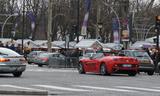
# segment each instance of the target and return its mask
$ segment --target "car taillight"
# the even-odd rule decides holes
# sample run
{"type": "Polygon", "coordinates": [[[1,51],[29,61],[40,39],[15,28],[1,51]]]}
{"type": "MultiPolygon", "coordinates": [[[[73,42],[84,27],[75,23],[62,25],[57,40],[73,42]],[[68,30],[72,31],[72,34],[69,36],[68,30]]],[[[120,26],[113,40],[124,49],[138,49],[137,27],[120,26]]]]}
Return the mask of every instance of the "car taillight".
{"type": "Polygon", "coordinates": [[[48,58],[42,58],[40,59],[44,62],[47,62],[48,60],[48,58]]]}
{"type": "Polygon", "coordinates": [[[4,58],[0,58],[0,62],[6,62],[10,61],[10,59],[4,58]]]}
{"type": "Polygon", "coordinates": [[[20,62],[25,63],[27,62],[25,58],[23,58],[19,59],[20,62]]]}

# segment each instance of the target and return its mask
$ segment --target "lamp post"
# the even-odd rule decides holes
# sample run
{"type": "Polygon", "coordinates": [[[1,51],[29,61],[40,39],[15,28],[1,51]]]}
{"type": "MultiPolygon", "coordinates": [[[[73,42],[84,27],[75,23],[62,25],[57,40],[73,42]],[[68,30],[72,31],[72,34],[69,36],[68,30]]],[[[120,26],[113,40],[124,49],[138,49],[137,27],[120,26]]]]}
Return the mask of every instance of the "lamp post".
{"type": "Polygon", "coordinates": [[[4,28],[8,20],[13,16],[18,16],[18,13],[15,13],[9,16],[8,17],[5,21],[2,26],[1,34],[1,38],[3,38],[4,28]]]}
{"type": "MultiPolygon", "coordinates": [[[[99,32],[101,35],[102,31],[103,23],[101,22],[99,22],[98,25],[99,32]]],[[[101,36],[97,38],[100,40],[101,42],[101,36]]]]}

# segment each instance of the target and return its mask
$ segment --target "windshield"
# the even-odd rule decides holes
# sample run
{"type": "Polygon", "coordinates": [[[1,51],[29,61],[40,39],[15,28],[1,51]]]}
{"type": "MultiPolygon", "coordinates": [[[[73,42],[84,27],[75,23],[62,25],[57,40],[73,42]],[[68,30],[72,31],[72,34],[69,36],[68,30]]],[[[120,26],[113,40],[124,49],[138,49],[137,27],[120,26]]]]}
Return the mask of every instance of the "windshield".
{"type": "Polygon", "coordinates": [[[5,48],[0,48],[0,55],[4,55],[15,56],[19,56],[21,55],[16,52],[12,50],[5,48]]]}
{"type": "Polygon", "coordinates": [[[138,58],[149,59],[150,58],[147,52],[139,51],[136,51],[132,52],[133,56],[138,58]]]}

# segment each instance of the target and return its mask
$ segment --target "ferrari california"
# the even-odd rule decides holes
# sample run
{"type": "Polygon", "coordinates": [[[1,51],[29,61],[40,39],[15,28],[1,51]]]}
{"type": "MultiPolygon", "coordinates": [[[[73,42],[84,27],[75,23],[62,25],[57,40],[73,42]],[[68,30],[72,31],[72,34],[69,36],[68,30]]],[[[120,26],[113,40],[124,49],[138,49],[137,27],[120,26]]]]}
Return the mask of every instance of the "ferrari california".
{"type": "Polygon", "coordinates": [[[121,56],[104,56],[104,54],[102,53],[88,53],[90,54],[86,54],[83,58],[80,59],[78,67],[78,70],[80,74],[86,74],[84,73],[89,72],[100,73],[102,75],[110,75],[114,73],[121,73],[128,74],[130,76],[135,76],[137,74],[138,70],[139,62],[136,58],[124,56],[122,54],[118,54],[121,56]]]}

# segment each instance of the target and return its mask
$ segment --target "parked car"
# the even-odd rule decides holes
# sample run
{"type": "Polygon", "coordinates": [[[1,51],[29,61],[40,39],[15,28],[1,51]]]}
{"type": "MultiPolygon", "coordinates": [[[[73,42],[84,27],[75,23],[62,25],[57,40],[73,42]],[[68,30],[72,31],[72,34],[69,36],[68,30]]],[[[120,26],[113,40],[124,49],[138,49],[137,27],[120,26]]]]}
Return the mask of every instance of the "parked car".
{"type": "Polygon", "coordinates": [[[78,70],[80,74],[85,74],[83,73],[89,72],[100,73],[102,75],[106,75],[106,74],[110,75],[114,73],[124,73],[129,75],[130,76],[135,76],[137,74],[138,70],[139,62],[136,58],[123,56],[104,56],[103,53],[89,53],[91,54],[86,54],[86,58],[85,56],[81,59],[80,59],[79,63],[78,70]]]}
{"type": "Polygon", "coordinates": [[[57,59],[61,57],[65,57],[61,54],[56,52],[51,53],[49,52],[45,52],[47,53],[42,53],[38,55],[35,61],[36,64],[40,67],[42,67],[44,65],[49,65],[49,61],[51,61],[53,59],[57,58],[57,59]]]}
{"type": "Polygon", "coordinates": [[[153,60],[152,60],[146,51],[142,50],[123,50],[119,53],[123,53],[126,55],[124,56],[129,56],[137,58],[140,62],[139,69],[138,68],[139,72],[147,72],[148,75],[153,75],[154,73],[154,69],[155,69],[153,60]]]}
{"type": "Polygon", "coordinates": [[[4,48],[0,47],[0,73],[2,74],[6,74],[10,73],[13,74],[14,77],[20,77],[25,70],[26,68],[26,61],[24,57],[16,52],[10,49],[6,48],[4,48]]]}
{"type": "Polygon", "coordinates": [[[34,51],[30,52],[27,56],[27,58],[28,64],[35,63],[35,61],[37,57],[40,53],[44,53],[46,51],[34,51]]]}

